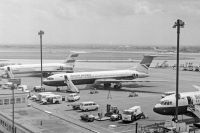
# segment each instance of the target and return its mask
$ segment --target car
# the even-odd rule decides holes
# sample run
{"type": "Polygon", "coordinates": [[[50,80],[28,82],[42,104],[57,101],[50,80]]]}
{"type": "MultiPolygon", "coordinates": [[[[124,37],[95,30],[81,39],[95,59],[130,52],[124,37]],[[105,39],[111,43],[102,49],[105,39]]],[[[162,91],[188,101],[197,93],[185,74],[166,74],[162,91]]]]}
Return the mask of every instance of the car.
{"type": "Polygon", "coordinates": [[[80,110],[80,103],[75,103],[71,105],[74,111],[75,110],[80,110]]]}
{"type": "Polygon", "coordinates": [[[76,93],[71,93],[73,94],[69,94],[69,96],[67,98],[68,101],[70,102],[74,101],[72,102],[79,100],[80,99],[80,95],[76,93]]]}
{"type": "Polygon", "coordinates": [[[82,120],[89,122],[93,122],[95,118],[95,116],[91,114],[90,115],[88,114],[83,114],[80,116],[82,120]]]}
{"type": "Polygon", "coordinates": [[[43,86],[36,86],[32,89],[36,92],[38,92],[45,91],[45,87],[43,86]]]}
{"type": "Polygon", "coordinates": [[[37,96],[36,95],[32,95],[28,98],[31,100],[36,100],[37,98],[37,96]]]}

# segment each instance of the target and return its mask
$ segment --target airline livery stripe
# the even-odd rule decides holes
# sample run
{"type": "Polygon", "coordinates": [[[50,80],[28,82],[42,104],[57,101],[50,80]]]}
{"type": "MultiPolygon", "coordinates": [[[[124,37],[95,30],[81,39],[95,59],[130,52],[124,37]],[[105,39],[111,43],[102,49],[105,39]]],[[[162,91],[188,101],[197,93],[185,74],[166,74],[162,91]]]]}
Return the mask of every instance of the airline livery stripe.
{"type": "Polygon", "coordinates": [[[78,57],[79,54],[73,54],[69,57],[78,57]]]}
{"type": "Polygon", "coordinates": [[[146,68],[147,70],[148,68],[149,67],[144,64],[141,65],[146,68]]]}
{"type": "Polygon", "coordinates": [[[76,61],[74,60],[67,60],[66,63],[74,63],[76,61]]]}

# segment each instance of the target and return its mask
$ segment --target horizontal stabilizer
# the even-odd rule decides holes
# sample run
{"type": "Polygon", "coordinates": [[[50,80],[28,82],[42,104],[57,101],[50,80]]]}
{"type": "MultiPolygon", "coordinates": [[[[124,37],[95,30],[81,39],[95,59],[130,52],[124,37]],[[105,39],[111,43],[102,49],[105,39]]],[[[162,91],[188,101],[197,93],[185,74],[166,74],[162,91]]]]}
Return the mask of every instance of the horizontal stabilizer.
{"type": "Polygon", "coordinates": [[[70,78],[66,75],[65,76],[65,83],[66,83],[68,87],[72,92],[79,93],[79,89],[73,84],[70,78]]]}
{"type": "Polygon", "coordinates": [[[70,65],[71,64],[73,66],[76,60],[76,58],[80,55],[77,53],[70,53],[67,58],[65,62],[65,63],[70,65]]]}
{"type": "Polygon", "coordinates": [[[194,85],[193,86],[196,90],[200,91],[200,86],[194,85]]]}

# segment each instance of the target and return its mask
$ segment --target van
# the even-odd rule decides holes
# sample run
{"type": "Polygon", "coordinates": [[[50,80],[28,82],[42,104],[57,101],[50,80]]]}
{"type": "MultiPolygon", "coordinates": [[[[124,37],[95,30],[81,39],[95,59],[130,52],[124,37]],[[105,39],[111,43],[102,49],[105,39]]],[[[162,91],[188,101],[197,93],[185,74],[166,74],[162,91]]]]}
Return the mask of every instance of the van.
{"type": "Polygon", "coordinates": [[[17,88],[17,90],[25,92],[30,92],[30,91],[27,86],[28,85],[19,85],[17,88]]]}
{"type": "Polygon", "coordinates": [[[89,102],[81,102],[80,105],[80,109],[83,111],[98,110],[99,106],[99,105],[92,101],[87,101],[89,102]]]}
{"type": "Polygon", "coordinates": [[[71,93],[73,94],[69,94],[69,97],[68,95],[67,99],[69,102],[72,101],[76,101],[80,99],[80,95],[76,93],[71,93]]]}

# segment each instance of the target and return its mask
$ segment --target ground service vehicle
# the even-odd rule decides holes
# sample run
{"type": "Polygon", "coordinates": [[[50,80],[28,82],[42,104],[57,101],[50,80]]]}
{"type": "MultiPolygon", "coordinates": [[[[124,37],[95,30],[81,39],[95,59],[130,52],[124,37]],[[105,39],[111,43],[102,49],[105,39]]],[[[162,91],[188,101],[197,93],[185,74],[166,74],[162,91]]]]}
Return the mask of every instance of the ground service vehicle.
{"type": "Polygon", "coordinates": [[[139,106],[135,106],[133,107],[123,111],[122,116],[122,121],[125,122],[132,122],[138,119],[145,118],[145,117],[142,111],[141,112],[141,107],[139,106]]]}
{"type": "Polygon", "coordinates": [[[68,95],[67,99],[69,102],[72,101],[76,101],[80,99],[80,95],[76,93],[71,93],[73,94],[69,94],[69,97],[68,95]]]}
{"type": "Polygon", "coordinates": [[[89,122],[93,122],[95,118],[94,116],[90,114],[91,115],[85,114],[84,114],[80,116],[82,120],[89,122]]]}
{"type": "Polygon", "coordinates": [[[32,89],[36,92],[40,92],[45,91],[45,87],[41,86],[36,86],[32,89]]]}
{"type": "Polygon", "coordinates": [[[75,110],[79,110],[80,108],[80,103],[75,103],[71,105],[74,111],[75,110]]]}
{"type": "Polygon", "coordinates": [[[41,103],[42,99],[46,98],[46,96],[53,95],[55,95],[51,92],[42,92],[38,94],[36,100],[36,101],[40,101],[41,103]]]}
{"type": "Polygon", "coordinates": [[[106,108],[107,113],[106,111],[105,116],[110,117],[111,117],[111,115],[115,114],[119,114],[119,111],[117,107],[116,106],[112,106],[109,104],[107,104],[107,110],[106,108]]]}
{"type": "Polygon", "coordinates": [[[81,102],[80,105],[80,109],[83,111],[98,110],[99,106],[99,105],[92,101],[87,101],[89,102],[81,102]]]}
{"type": "Polygon", "coordinates": [[[122,119],[122,115],[120,114],[113,114],[110,116],[110,120],[113,121],[121,120],[122,119]]]}
{"type": "Polygon", "coordinates": [[[29,91],[27,85],[20,85],[17,87],[17,91],[18,90],[25,92],[30,92],[30,89],[29,91]]]}
{"type": "Polygon", "coordinates": [[[1,86],[3,89],[12,89],[10,88],[14,85],[13,84],[12,82],[8,82],[4,84],[1,86]]]}
{"type": "Polygon", "coordinates": [[[42,104],[48,104],[46,103],[54,104],[58,104],[62,102],[62,96],[58,95],[57,95],[51,94],[53,95],[49,95],[42,99],[42,104]]]}

